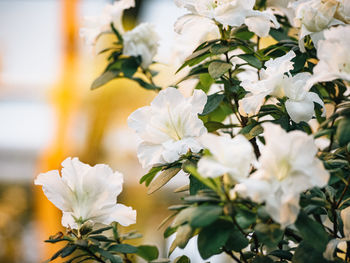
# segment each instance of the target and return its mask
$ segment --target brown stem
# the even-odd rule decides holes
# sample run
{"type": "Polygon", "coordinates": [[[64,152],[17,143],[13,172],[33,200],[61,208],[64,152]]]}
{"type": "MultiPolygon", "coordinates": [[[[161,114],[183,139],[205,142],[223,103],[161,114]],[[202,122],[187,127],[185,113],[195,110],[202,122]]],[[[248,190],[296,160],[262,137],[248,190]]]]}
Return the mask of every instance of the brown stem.
{"type": "Polygon", "coordinates": [[[238,263],[242,263],[242,261],[233,254],[232,251],[230,251],[224,248],[224,252],[228,255],[238,263]]]}

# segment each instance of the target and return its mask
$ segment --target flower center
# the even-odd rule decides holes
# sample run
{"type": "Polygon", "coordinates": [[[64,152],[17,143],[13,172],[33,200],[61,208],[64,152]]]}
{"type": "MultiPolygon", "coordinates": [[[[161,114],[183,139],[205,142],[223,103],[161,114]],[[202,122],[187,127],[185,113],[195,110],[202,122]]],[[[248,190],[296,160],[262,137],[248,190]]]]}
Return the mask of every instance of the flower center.
{"type": "Polygon", "coordinates": [[[286,158],[285,158],[281,160],[278,166],[279,170],[276,172],[276,176],[279,181],[283,181],[285,179],[289,176],[291,170],[291,166],[289,162],[286,158]]]}
{"type": "Polygon", "coordinates": [[[182,123],[180,116],[174,117],[170,109],[170,106],[167,107],[168,111],[169,120],[166,124],[167,130],[167,134],[172,138],[177,141],[181,140],[184,137],[182,123]]]}

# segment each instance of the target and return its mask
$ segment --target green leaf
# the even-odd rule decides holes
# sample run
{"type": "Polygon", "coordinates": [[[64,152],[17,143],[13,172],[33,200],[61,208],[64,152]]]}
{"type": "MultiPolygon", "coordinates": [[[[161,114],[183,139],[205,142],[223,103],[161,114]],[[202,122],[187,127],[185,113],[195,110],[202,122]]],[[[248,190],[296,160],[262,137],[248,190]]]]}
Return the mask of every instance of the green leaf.
{"type": "Polygon", "coordinates": [[[192,206],[187,208],[186,208],[180,211],[179,213],[174,220],[172,224],[172,227],[176,227],[184,224],[190,222],[191,219],[197,207],[192,206]]]}
{"type": "Polygon", "coordinates": [[[115,29],[114,23],[112,23],[110,24],[113,32],[117,37],[118,39],[121,43],[123,42],[123,38],[122,36],[116,28],[115,29]]]}
{"type": "Polygon", "coordinates": [[[136,254],[147,261],[151,261],[157,259],[159,255],[159,252],[157,247],[149,245],[142,245],[137,247],[137,252],[136,254]]]}
{"type": "Polygon", "coordinates": [[[240,208],[237,212],[235,216],[236,221],[240,227],[244,229],[249,227],[252,224],[256,222],[256,213],[251,210],[243,208],[240,208]]]}
{"type": "Polygon", "coordinates": [[[226,125],[225,125],[220,122],[209,121],[211,122],[207,122],[203,125],[207,128],[208,132],[212,132],[217,130],[219,129],[226,128],[226,125]]]}
{"type": "Polygon", "coordinates": [[[212,54],[217,55],[222,54],[226,52],[230,51],[230,47],[222,44],[221,43],[217,43],[219,44],[216,44],[212,46],[211,45],[210,51],[212,54]]]}
{"type": "Polygon", "coordinates": [[[243,249],[247,247],[249,243],[249,241],[240,231],[236,230],[233,232],[231,232],[229,237],[224,247],[231,251],[233,250],[234,251],[239,252],[243,249]]]}
{"type": "Polygon", "coordinates": [[[130,78],[135,81],[142,87],[147,90],[155,90],[157,91],[161,90],[161,87],[156,86],[149,83],[148,83],[142,79],[140,78],[132,77],[134,78],[130,78]]]}
{"type": "Polygon", "coordinates": [[[210,49],[211,45],[208,46],[202,49],[196,51],[187,58],[185,62],[176,72],[177,73],[182,69],[186,67],[187,66],[193,66],[199,63],[210,56],[211,56],[210,49]]]}
{"type": "Polygon", "coordinates": [[[52,261],[60,256],[62,252],[66,247],[64,247],[62,248],[55,253],[50,259],[49,261],[52,261]]]}
{"type": "Polygon", "coordinates": [[[348,144],[350,141],[350,118],[345,118],[341,119],[338,125],[336,135],[337,138],[340,146],[344,146],[348,144]]]}
{"type": "Polygon", "coordinates": [[[189,176],[190,184],[190,195],[194,195],[197,194],[198,191],[204,189],[208,189],[208,187],[197,179],[192,175],[189,176]]]}
{"type": "Polygon", "coordinates": [[[122,63],[121,69],[124,74],[124,76],[128,78],[132,78],[133,76],[136,72],[140,64],[140,63],[136,57],[131,57],[127,59],[122,63]]]}
{"type": "Polygon", "coordinates": [[[176,232],[177,228],[178,227],[173,227],[169,226],[164,232],[163,236],[165,237],[163,238],[167,238],[176,232]]]}
{"type": "Polygon", "coordinates": [[[101,235],[91,235],[93,236],[89,236],[89,238],[94,239],[98,241],[102,241],[103,242],[105,241],[109,241],[109,238],[105,237],[107,236],[101,235]]]}
{"type": "Polygon", "coordinates": [[[156,167],[152,167],[148,172],[148,173],[143,176],[142,177],[139,182],[141,185],[144,181],[146,186],[148,186],[153,179],[157,174],[158,172],[162,170],[163,167],[162,166],[158,166],[156,167]]]}
{"type": "Polygon", "coordinates": [[[281,259],[290,260],[292,259],[293,255],[291,252],[283,250],[275,250],[271,252],[270,251],[269,255],[277,257],[281,259]]]}
{"type": "Polygon", "coordinates": [[[236,56],[244,60],[245,61],[250,65],[258,69],[261,69],[262,67],[262,63],[255,55],[251,54],[244,54],[236,56]]]}
{"type": "Polygon", "coordinates": [[[252,263],[272,263],[274,262],[270,257],[266,256],[259,255],[257,256],[253,259],[252,263]]]}
{"type": "Polygon", "coordinates": [[[131,254],[132,253],[136,253],[138,250],[138,248],[128,244],[116,244],[118,245],[113,245],[108,248],[109,251],[113,251],[121,253],[131,254]]]}
{"type": "Polygon", "coordinates": [[[325,260],[323,256],[323,250],[322,252],[318,251],[311,245],[303,241],[299,244],[299,245],[294,254],[292,259],[292,263],[326,263],[330,261],[325,260]]]}
{"type": "Polygon", "coordinates": [[[190,165],[188,167],[187,165],[184,171],[191,174],[191,175],[203,184],[207,186],[207,187],[216,191],[217,187],[210,178],[204,178],[200,176],[197,170],[194,166],[190,165]]]}
{"type": "Polygon", "coordinates": [[[328,235],[326,231],[324,229],[322,225],[308,217],[305,212],[301,211],[295,223],[295,227],[299,230],[302,237],[305,242],[306,243],[311,246],[317,251],[321,252],[325,251],[328,241],[328,235]]]}
{"type": "Polygon", "coordinates": [[[51,243],[55,243],[65,241],[70,241],[72,240],[67,237],[62,237],[64,238],[54,238],[46,240],[43,242],[51,243]]]}
{"type": "Polygon", "coordinates": [[[254,33],[249,31],[243,31],[235,33],[235,37],[240,39],[247,40],[251,39],[254,35],[254,33]]]}
{"type": "Polygon", "coordinates": [[[183,255],[184,256],[177,257],[174,261],[173,263],[189,263],[191,262],[189,258],[187,256],[183,255]]]}
{"type": "Polygon", "coordinates": [[[279,41],[287,39],[290,39],[289,35],[288,37],[288,32],[285,32],[285,31],[282,27],[278,29],[271,28],[269,33],[275,40],[279,41]]]}
{"type": "Polygon", "coordinates": [[[225,129],[239,127],[239,125],[237,124],[228,124],[226,125],[220,122],[214,121],[209,121],[203,124],[207,128],[208,132],[213,132],[219,129],[225,129]]]}
{"type": "Polygon", "coordinates": [[[108,259],[112,262],[110,263],[123,263],[123,261],[121,257],[117,255],[114,255],[103,249],[95,246],[90,246],[90,250],[95,253],[99,253],[100,255],[106,259],[108,259]]]}
{"type": "Polygon", "coordinates": [[[198,236],[198,249],[200,254],[203,259],[207,259],[212,256],[218,254],[222,253],[222,248],[226,243],[230,235],[230,231],[234,228],[232,224],[224,220],[220,220],[209,226],[202,229],[198,236]]]}
{"type": "Polygon", "coordinates": [[[151,194],[158,190],[174,177],[181,169],[182,168],[176,167],[172,167],[166,170],[165,170],[161,173],[150,183],[147,193],[150,194],[151,194]]]}
{"type": "Polygon", "coordinates": [[[169,250],[169,255],[173,252],[176,247],[183,248],[185,248],[189,240],[192,238],[194,231],[188,224],[186,224],[181,226],[180,226],[177,228],[176,235],[175,239],[171,245],[170,249],[169,250]]]}
{"type": "Polygon", "coordinates": [[[208,96],[207,101],[202,113],[200,115],[202,116],[207,115],[212,112],[219,107],[220,103],[223,101],[224,97],[224,95],[222,94],[217,94],[217,93],[208,96]]]}
{"type": "Polygon", "coordinates": [[[93,231],[89,234],[99,234],[105,231],[112,229],[112,227],[110,226],[106,227],[104,227],[93,231]]]}
{"type": "Polygon", "coordinates": [[[304,66],[308,58],[307,54],[305,53],[298,53],[295,58],[292,59],[292,62],[294,62],[294,67],[292,71],[291,72],[292,74],[295,73],[299,72],[304,69],[304,66]]]}
{"type": "Polygon", "coordinates": [[[210,75],[213,79],[215,79],[219,78],[227,72],[228,72],[228,70],[232,68],[232,64],[226,62],[220,61],[214,61],[209,64],[208,71],[210,75]]]}
{"type": "Polygon", "coordinates": [[[116,78],[120,77],[120,71],[116,70],[110,70],[105,72],[94,81],[91,86],[91,90],[97,89],[98,88],[106,84],[110,81],[116,78]]]}
{"type": "Polygon", "coordinates": [[[63,258],[68,256],[72,254],[77,248],[77,246],[75,245],[68,245],[62,250],[61,255],[62,259],[63,258]]]}
{"type": "Polygon", "coordinates": [[[269,247],[276,247],[280,241],[281,241],[283,236],[283,232],[278,224],[265,224],[261,223],[256,225],[254,229],[259,241],[269,247]]]}
{"type": "Polygon", "coordinates": [[[199,78],[199,82],[197,86],[196,85],[196,89],[201,89],[205,92],[207,93],[209,91],[210,87],[214,82],[214,79],[207,73],[203,74],[200,74],[199,78]]]}
{"type": "Polygon", "coordinates": [[[205,227],[211,224],[219,218],[219,217],[222,213],[222,207],[218,206],[210,205],[203,205],[196,207],[196,208],[193,212],[191,219],[190,224],[193,228],[196,228],[205,227]]]}

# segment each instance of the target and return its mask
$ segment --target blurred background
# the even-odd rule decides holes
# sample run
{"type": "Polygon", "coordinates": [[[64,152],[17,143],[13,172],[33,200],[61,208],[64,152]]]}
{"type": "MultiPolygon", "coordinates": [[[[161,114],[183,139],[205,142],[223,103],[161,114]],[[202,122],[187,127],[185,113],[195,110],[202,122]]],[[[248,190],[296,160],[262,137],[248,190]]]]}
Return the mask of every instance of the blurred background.
{"type": "MultiPolygon", "coordinates": [[[[173,188],[186,184],[186,179],[173,182],[169,187],[150,196],[146,195],[146,187],[137,183],[144,172],[136,159],[136,149],[138,141],[134,133],[127,128],[126,120],[128,115],[139,107],[149,104],[155,94],[144,90],[127,80],[117,80],[95,91],[89,91],[90,84],[103,70],[105,60],[104,56],[96,57],[79,37],[79,29],[85,16],[98,15],[109,1],[105,0],[0,0],[0,253],[0,262],[13,263],[33,263],[42,262],[50,257],[59,248],[54,245],[42,243],[45,239],[61,230],[61,213],[47,201],[40,188],[33,185],[33,180],[39,173],[60,168],[60,163],[69,156],[77,156],[82,161],[93,165],[97,163],[107,163],[114,169],[123,172],[126,183],[119,201],[138,210],[138,223],[128,229],[136,229],[144,235],[143,243],[158,245],[164,257],[168,243],[162,239],[164,228],[156,230],[161,221],[170,214],[166,207],[179,201],[180,195],[172,193],[173,188]]],[[[172,63],[170,52],[174,40],[173,25],[175,21],[184,11],[176,8],[172,0],[137,0],[137,8],[126,11],[125,26],[130,29],[137,23],[143,21],[154,23],[162,38],[158,59],[166,63],[172,63]]],[[[167,68],[157,81],[163,86],[174,80],[171,76],[172,69],[167,68]]],[[[190,252],[194,262],[201,262],[198,256],[190,252]]],[[[183,252],[175,251],[175,255],[183,252]]]]}

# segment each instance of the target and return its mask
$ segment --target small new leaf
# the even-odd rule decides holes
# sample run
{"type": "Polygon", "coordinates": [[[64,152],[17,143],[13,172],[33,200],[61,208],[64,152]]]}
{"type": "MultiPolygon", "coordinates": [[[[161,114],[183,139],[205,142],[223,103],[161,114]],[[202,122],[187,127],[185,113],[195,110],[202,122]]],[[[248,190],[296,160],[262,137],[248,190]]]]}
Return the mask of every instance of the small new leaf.
{"type": "Polygon", "coordinates": [[[210,75],[213,79],[215,79],[219,78],[227,72],[228,72],[228,70],[232,68],[232,64],[226,62],[220,61],[214,61],[212,62],[211,62],[208,68],[208,71],[210,75]]]}
{"type": "Polygon", "coordinates": [[[114,79],[119,77],[120,75],[120,71],[114,70],[110,70],[105,72],[94,81],[91,86],[91,90],[97,89],[98,88],[106,84],[110,81],[114,79]]]}
{"type": "Polygon", "coordinates": [[[181,169],[181,168],[176,167],[172,167],[164,171],[160,174],[150,183],[147,193],[150,194],[151,194],[158,190],[174,177],[181,169]]]}

